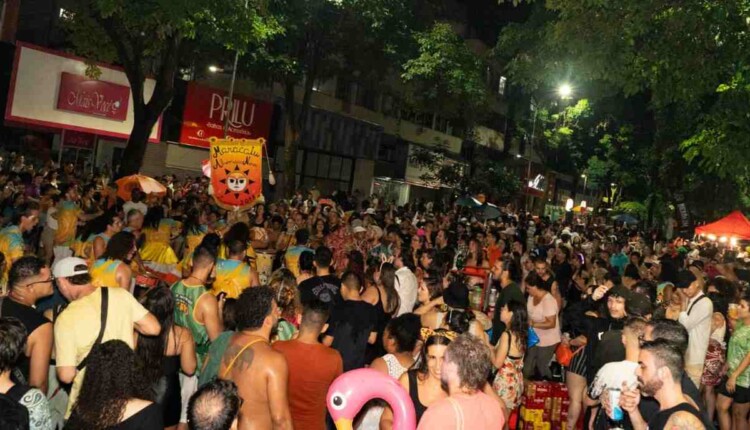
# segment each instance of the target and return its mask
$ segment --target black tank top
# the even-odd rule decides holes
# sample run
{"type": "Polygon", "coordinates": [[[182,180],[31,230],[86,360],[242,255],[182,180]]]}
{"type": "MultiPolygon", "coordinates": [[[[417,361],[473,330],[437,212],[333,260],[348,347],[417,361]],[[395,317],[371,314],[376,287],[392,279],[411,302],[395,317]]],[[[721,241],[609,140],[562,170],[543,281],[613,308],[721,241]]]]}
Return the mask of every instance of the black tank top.
{"type": "Polygon", "coordinates": [[[687,412],[693,415],[706,426],[706,429],[713,429],[713,425],[706,425],[699,411],[694,407],[688,403],[681,403],[673,407],[659,412],[648,422],[648,429],[664,429],[670,417],[674,414],[682,411],[687,412]]]}
{"type": "Polygon", "coordinates": [[[417,420],[417,424],[419,422],[427,407],[422,404],[419,399],[418,390],[417,371],[415,370],[407,371],[409,383],[409,394],[414,406],[417,420]]]}

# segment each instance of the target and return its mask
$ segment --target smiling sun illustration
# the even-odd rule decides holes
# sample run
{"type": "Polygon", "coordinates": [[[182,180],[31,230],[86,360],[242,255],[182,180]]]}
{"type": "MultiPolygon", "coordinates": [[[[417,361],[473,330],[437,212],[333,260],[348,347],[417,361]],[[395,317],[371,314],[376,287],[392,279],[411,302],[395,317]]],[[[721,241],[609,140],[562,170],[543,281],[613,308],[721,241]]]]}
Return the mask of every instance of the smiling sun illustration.
{"type": "Polygon", "coordinates": [[[235,164],[233,168],[230,166],[223,168],[219,176],[225,176],[219,179],[219,183],[223,184],[226,188],[222,190],[223,199],[228,201],[227,203],[231,204],[229,201],[235,200],[237,204],[233,204],[237,206],[242,206],[244,202],[250,200],[254,193],[252,191],[250,186],[256,182],[249,178],[250,170],[248,167],[241,168],[240,165],[235,164]]]}
{"type": "Polygon", "coordinates": [[[218,205],[225,209],[244,210],[250,207],[262,194],[262,139],[254,140],[235,140],[231,139],[223,140],[212,138],[211,143],[211,181],[214,199],[218,205]]]}

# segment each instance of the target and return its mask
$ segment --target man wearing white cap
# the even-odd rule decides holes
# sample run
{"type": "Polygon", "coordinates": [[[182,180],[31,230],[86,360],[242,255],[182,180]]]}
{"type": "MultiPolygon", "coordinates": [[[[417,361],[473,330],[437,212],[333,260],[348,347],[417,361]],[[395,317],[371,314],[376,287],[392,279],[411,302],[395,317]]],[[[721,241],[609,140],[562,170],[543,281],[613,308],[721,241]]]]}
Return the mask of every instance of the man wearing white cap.
{"type": "Polygon", "coordinates": [[[160,333],[161,328],[157,319],[150,313],[126,290],[119,288],[97,288],[92,285],[86,261],[76,257],[68,257],[60,260],[54,265],[52,273],[62,294],[70,303],[57,317],[54,324],[54,338],[56,357],[56,371],[59,380],[64,383],[73,383],[67,408],[66,419],[70,414],[72,407],[75,403],[83,378],[86,359],[94,346],[113,339],[122,340],[132,348],[134,343],[134,330],[145,336],[154,336],[160,333]]]}

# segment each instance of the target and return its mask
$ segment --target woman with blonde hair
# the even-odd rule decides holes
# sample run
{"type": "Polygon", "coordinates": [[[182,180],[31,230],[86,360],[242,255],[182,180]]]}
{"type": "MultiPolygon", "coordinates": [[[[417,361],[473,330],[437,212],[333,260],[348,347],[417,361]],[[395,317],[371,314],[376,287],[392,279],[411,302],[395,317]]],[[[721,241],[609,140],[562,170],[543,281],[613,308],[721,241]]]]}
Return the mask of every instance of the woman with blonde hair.
{"type": "Polygon", "coordinates": [[[274,341],[281,341],[290,340],[296,337],[300,320],[301,312],[300,298],[297,287],[296,279],[293,273],[287,269],[282,268],[273,273],[269,282],[269,286],[275,291],[276,302],[281,313],[281,317],[278,324],[277,333],[274,341]]]}

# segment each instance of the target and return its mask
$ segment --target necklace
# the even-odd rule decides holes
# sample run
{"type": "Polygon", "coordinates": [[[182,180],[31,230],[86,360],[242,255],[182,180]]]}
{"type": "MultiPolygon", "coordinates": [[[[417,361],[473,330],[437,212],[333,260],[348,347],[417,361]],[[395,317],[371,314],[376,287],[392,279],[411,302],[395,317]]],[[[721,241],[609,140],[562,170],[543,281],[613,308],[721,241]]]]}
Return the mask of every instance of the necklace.
{"type": "Polygon", "coordinates": [[[184,279],[189,279],[191,278],[196,280],[200,282],[201,285],[204,285],[206,281],[195,276],[193,276],[191,275],[184,279]]]}
{"type": "Polygon", "coordinates": [[[266,337],[261,335],[250,333],[249,333],[246,331],[241,331],[242,334],[248,336],[256,337],[261,339],[268,343],[270,342],[269,338],[266,337]]]}

